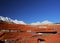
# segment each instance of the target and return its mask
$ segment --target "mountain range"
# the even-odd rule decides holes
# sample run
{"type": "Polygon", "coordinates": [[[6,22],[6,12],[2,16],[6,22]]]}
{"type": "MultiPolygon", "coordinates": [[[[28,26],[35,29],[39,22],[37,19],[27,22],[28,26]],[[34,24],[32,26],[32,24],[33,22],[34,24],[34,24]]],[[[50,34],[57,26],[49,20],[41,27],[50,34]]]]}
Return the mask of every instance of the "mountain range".
{"type": "MultiPolygon", "coordinates": [[[[22,21],[16,20],[17,19],[14,20],[10,18],[6,17],[0,16],[0,22],[4,22],[17,24],[28,24],[22,21]]],[[[46,20],[42,22],[37,22],[31,23],[28,25],[37,25],[48,24],[54,24],[54,23],[47,20],[46,20]]]]}

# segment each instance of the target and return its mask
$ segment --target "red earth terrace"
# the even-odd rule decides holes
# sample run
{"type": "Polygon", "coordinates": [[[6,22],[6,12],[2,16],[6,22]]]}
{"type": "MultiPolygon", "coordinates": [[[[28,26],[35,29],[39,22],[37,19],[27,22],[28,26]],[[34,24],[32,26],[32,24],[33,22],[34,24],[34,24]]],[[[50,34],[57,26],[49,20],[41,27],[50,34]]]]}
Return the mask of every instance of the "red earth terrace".
{"type": "Polygon", "coordinates": [[[51,24],[49,25],[50,24],[42,25],[28,25],[20,24],[16,24],[4,22],[0,22],[0,43],[60,43],[60,24],[51,24]]]}

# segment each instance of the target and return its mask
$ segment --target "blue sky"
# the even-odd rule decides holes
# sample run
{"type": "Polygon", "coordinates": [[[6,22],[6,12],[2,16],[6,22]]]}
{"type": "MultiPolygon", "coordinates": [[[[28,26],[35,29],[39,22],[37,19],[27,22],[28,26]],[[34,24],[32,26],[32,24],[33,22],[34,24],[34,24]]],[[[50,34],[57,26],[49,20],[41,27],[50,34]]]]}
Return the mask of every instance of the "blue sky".
{"type": "Polygon", "coordinates": [[[60,22],[60,0],[0,0],[0,16],[8,17],[12,19],[15,19],[23,21],[27,23],[37,22],[38,21],[43,22],[41,21],[48,20],[54,22],[60,22]]]}

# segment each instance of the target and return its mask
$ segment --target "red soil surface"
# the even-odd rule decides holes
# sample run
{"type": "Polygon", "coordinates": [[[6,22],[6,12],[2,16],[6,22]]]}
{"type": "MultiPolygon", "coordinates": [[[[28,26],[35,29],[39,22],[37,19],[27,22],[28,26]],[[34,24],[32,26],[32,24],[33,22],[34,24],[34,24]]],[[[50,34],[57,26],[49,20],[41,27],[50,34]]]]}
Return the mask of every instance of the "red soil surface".
{"type": "Polygon", "coordinates": [[[16,24],[2,23],[0,21],[0,41],[4,41],[6,43],[60,43],[60,25],[55,24],[53,25],[38,25],[36,26],[30,25],[16,24]],[[6,29],[7,31],[5,31],[6,29]],[[8,30],[9,30],[10,31],[8,31],[8,30]]]}

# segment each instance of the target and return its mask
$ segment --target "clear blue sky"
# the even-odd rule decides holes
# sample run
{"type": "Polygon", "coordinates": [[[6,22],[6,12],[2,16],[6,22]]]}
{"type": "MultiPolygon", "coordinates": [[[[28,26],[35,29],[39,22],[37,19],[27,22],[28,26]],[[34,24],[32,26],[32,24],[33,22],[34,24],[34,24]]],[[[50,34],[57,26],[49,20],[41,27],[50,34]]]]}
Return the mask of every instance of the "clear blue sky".
{"type": "Polygon", "coordinates": [[[27,23],[36,22],[37,21],[41,21],[48,20],[54,22],[60,22],[60,0],[0,0],[0,16],[8,17],[14,19],[21,20],[27,23]]]}

